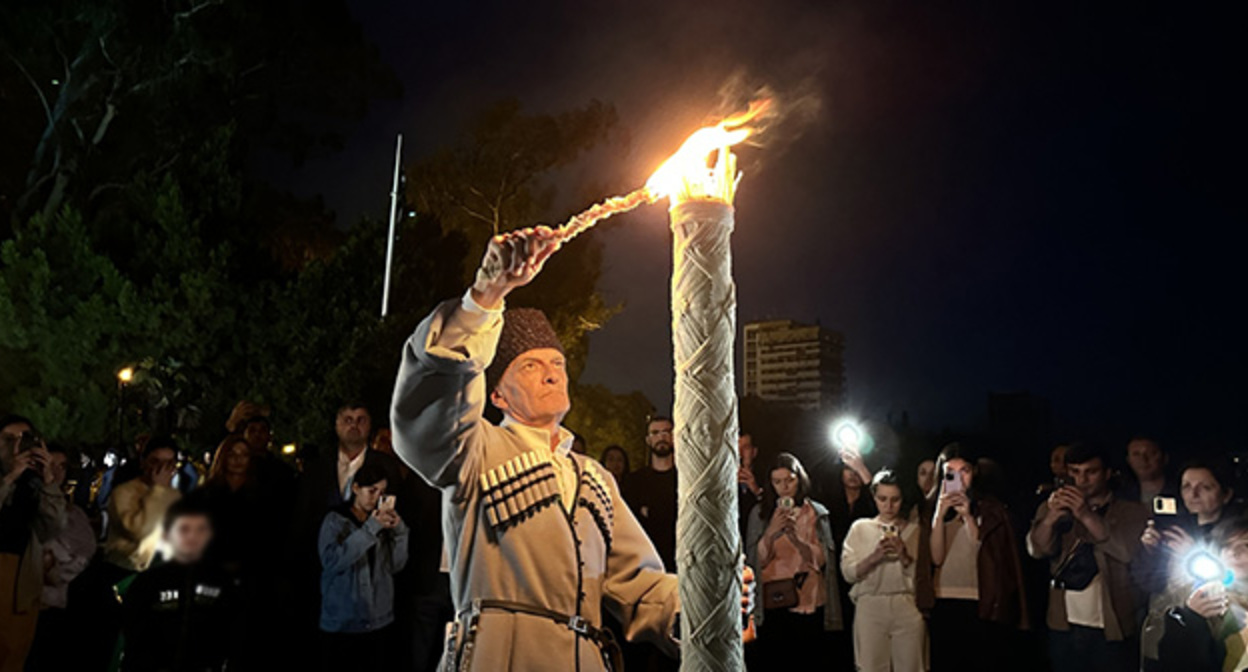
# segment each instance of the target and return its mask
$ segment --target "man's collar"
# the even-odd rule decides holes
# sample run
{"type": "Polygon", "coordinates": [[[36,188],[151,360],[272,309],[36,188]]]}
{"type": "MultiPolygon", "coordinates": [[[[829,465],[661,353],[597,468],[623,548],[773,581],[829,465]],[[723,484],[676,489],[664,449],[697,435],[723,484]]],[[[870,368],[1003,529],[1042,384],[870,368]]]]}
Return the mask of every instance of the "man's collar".
{"type": "MultiPolygon", "coordinates": [[[[543,428],[533,427],[525,424],[505,413],[500,426],[522,437],[527,441],[541,444],[544,448],[549,449],[551,442],[550,432],[543,428]]],[[[570,452],[575,438],[571,431],[560,425],[558,428],[559,442],[555,449],[555,454],[561,457],[567,457],[570,452]]]]}

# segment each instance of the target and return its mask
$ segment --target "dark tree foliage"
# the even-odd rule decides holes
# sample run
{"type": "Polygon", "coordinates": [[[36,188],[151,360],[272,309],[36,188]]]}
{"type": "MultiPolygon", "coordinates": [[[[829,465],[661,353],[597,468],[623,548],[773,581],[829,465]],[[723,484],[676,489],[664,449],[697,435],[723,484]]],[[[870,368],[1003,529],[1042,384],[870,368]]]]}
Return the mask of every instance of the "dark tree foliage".
{"type": "MultiPolygon", "coordinates": [[[[399,86],[340,1],[173,0],[161,3],[16,0],[0,4],[0,29],[5,34],[0,62],[0,104],[6,111],[0,141],[7,150],[0,162],[0,211],[10,223],[37,214],[49,215],[68,203],[89,214],[124,202],[130,176],[142,172],[175,175],[188,183],[196,174],[194,149],[227,126],[234,151],[216,158],[238,167],[258,150],[275,150],[298,162],[340,147],[342,139],[331,121],[361,117],[370,98],[397,95],[399,86]]],[[[226,213],[239,204],[227,200],[213,204],[226,213]]],[[[187,197],[213,201],[212,193],[187,197]]]]}
{"type": "MultiPolygon", "coordinates": [[[[616,113],[612,106],[597,101],[558,115],[527,114],[516,101],[508,100],[495,104],[468,122],[456,142],[419,161],[409,171],[409,197],[420,211],[435,214],[448,230],[462,232],[474,253],[464,258],[462,282],[470,283],[479,261],[479,253],[492,235],[541,222],[558,223],[573,213],[553,212],[555,174],[598,145],[619,142],[616,113]]],[[[573,410],[566,424],[594,440],[595,452],[610,443],[635,446],[650,405],[640,393],[617,397],[601,386],[581,386],[576,383],[588,358],[590,332],[600,328],[622,308],[609,305],[597,287],[603,264],[603,247],[591,233],[575,240],[550,259],[539,278],[509,299],[509,305],[539,307],[549,316],[568,354],[573,410]]]]}
{"type": "MultiPolygon", "coordinates": [[[[324,385],[333,367],[375,345],[397,359],[397,338],[377,342],[386,331],[373,316],[381,270],[362,257],[384,243],[384,232],[366,222],[344,234],[318,199],[302,200],[273,189],[247,172],[259,157],[277,154],[298,162],[339,148],[342,121],[361,117],[370,99],[398,94],[397,81],[362,36],[343,2],[246,2],[205,0],[145,4],[80,0],[52,3],[17,1],[0,5],[0,101],[7,122],[0,129],[0,211],[4,212],[0,264],[0,407],[28,411],[52,435],[83,444],[113,441],[117,368],[137,364],[138,373],[125,400],[130,431],[157,424],[212,444],[232,403],[245,394],[264,400],[282,389],[287,437],[311,423],[302,416],[324,412],[315,395],[356,395],[361,379],[337,376],[350,390],[324,385]],[[294,351],[304,355],[321,374],[286,365],[254,373],[265,359],[288,364],[294,351]],[[309,289],[321,276],[340,274],[320,292],[309,289]],[[293,305],[301,301],[314,309],[301,312],[293,305]]],[[[411,262],[401,250],[397,272],[413,269],[406,287],[414,311],[437,284],[426,260],[411,262]]],[[[431,219],[405,223],[407,239],[435,230],[436,250],[462,258],[462,248],[431,219]]]]}
{"type": "MultiPolygon", "coordinates": [[[[403,342],[435,302],[461,293],[489,234],[549,217],[550,176],[606,137],[616,121],[613,109],[597,102],[561,115],[524,115],[514,102],[490,108],[457,142],[418,166],[425,190],[415,208],[422,214],[400,222],[389,318],[378,319],[386,233],[384,222],[364,220],[343,231],[318,198],[301,199],[274,189],[248,171],[258,160],[278,154],[299,162],[339,147],[341,122],[360,117],[370,99],[397,93],[396,82],[339,1],[245,3],[233,0],[177,0],[155,4],[74,0],[52,3],[17,0],[0,5],[0,100],[7,122],[0,126],[0,227],[0,408],[30,414],[48,435],[71,444],[100,447],[149,429],[174,432],[198,447],[215,445],[234,402],[244,398],[271,405],[279,441],[323,442],[331,437],[333,409],[346,397],[366,400],[382,424],[403,342]],[[135,366],[136,377],[121,395],[115,375],[122,366],[135,366]],[[120,404],[125,437],[117,437],[120,404]]],[[[588,353],[587,333],[615,313],[594,289],[601,270],[601,248],[587,235],[552,261],[540,283],[516,296],[516,303],[544,307],[563,335],[577,375],[588,353]]],[[[587,387],[576,420],[596,442],[622,441],[624,418],[644,413],[641,395],[615,398],[606,390],[587,387]]]]}

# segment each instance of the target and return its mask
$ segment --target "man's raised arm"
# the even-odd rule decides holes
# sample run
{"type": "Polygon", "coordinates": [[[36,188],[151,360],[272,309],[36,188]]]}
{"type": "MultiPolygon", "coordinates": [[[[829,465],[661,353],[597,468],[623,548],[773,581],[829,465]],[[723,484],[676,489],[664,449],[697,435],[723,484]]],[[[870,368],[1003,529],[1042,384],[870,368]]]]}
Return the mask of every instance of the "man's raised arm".
{"type": "Polygon", "coordinates": [[[530,283],[559,244],[559,237],[546,226],[512,232],[492,237],[473,285],[461,299],[444,302],[422,321],[405,345],[392,401],[391,418],[396,454],[433,486],[448,487],[462,481],[461,469],[472,469],[472,447],[481,427],[487,394],[483,373],[493,359],[501,330],[504,299],[513,289],[530,283]]]}

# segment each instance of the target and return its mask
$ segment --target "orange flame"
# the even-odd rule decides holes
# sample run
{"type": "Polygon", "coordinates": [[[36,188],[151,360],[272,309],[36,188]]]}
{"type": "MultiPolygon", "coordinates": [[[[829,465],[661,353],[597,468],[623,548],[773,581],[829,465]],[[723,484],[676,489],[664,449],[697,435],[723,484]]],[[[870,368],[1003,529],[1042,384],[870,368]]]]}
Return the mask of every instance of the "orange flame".
{"type": "Polygon", "coordinates": [[[771,108],[772,99],[759,99],[751,102],[747,111],[694,132],[671,157],[660,166],[643,187],[623,196],[612,197],[569,219],[558,231],[562,243],[569,241],[604,219],[668,197],[675,203],[695,199],[709,199],[732,203],[740,176],[736,170],[736,157],[728,148],[745,140],[758,130],[752,124],[771,108]],[[718,150],[714,166],[709,163],[710,155],[718,150]]]}
{"type": "Polygon", "coordinates": [[[671,157],[660,166],[646,183],[646,188],[656,200],[665,196],[676,202],[700,198],[732,202],[739,176],[736,170],[736,158],[729,148],[745,140],[757,130],[748,124],[770,109],[771,99],[752,101],[747,111],[727,118],[715,125],[702,128],[694,132],[671,157]],[[718,152],[714,165],[710,164],[711,153],[718,152]]]}

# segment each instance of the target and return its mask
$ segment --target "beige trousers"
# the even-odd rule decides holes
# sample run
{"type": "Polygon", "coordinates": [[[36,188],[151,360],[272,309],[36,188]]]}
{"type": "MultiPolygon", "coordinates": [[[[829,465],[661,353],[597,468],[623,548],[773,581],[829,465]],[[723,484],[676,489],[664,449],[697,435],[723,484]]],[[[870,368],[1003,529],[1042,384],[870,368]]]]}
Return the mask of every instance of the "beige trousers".
{"type": "Polygon", "coordinates": [[[926,655],[926,629],[924,619],[915,606],[914,597],[908,594],[866,595],[857,598],[853,634],[856,668],[862,672],[924,672],[926,655]]]}

